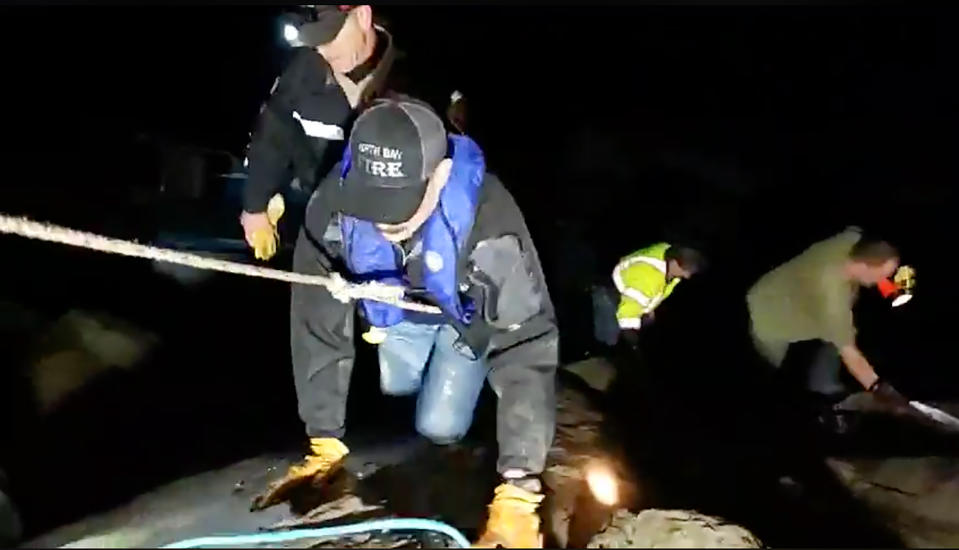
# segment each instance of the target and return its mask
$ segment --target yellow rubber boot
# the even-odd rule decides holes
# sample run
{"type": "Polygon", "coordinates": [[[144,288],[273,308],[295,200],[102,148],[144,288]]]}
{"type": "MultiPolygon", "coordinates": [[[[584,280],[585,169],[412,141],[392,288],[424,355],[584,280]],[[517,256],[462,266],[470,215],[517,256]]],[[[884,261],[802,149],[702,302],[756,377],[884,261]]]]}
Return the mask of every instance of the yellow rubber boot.
{"type": "Polygon", "coordinates": [[[540,519],[537,510],[544,496],[504,482],[495,489],[495,496],[489,507],[489,515],[484,533],[473,546],[479,548],[495,548],[499,546],[507,548],[542,548],[544,538],[540,532],[540,519]]]}
{"type": "Polygon", "coordinates": [[[260,510],[284,501],[291,490],[308,482],[318,482],[328,478],[342,467],[343,461],[350,450],[337,438],[312,438],[310,442],[311,448],[311,454],[306,456],[302,462],[290,466],[284,477],[271,483],[265,492],[255,498],[252,506],[252,510],[260,510]]]}

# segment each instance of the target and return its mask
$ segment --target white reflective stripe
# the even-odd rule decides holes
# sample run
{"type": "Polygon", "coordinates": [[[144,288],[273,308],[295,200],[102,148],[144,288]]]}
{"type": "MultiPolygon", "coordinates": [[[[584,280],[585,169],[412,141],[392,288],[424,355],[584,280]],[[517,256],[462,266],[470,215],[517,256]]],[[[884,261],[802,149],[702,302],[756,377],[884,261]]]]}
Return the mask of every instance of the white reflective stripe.
{"type": "Polygon", "coordinates": [[[337,141],[344,140],[344,132],[341,127],[334,125],[326,124],[320,121],[309,120],[301,117],[298,112],[294,111],[292,115],[294,119],[299,121],[307,135],[313,137],[337,141]]]}
{"type": "Polygon", "coordinates": [[[650,298],[637,289],[626,286],[622,276],[622,271],[626,269],[633,264],[639,262],[646,263],[655,267],[665,273],[665,262],[651,258],[638,256],[621,261],[614,270],[613,275],[613,280],[616,287],[620,293],[638,302],[643,308],[648,309],[652,300],[657,297],[650,298]]]}
{"type": "Polygon", "coordinates": [[[616,287],[620,293],[638,302],[644,309],[651,300],[640,291],[626,286],[622,278],[621,270],[624,268],[622,263],[616,266],[616,268],[613,273],[613,280],[616,287]]]}
{"type": "Polygon", "coordinates": [[[629,298],[630,298],[637,302],[645,309],[649,309],[652,300],[640,291],[636,289],[632,288],[625,288],[622,292],[622,294],[629,298]]]}
{"type": "Polygon", "coordinates": [[[641,325],[641,318],[626,318],[624,319],[619,319],[618,322],[620,328],[625,329],[639,329],[641,325]]]}
{"type": "Polygon", "coordinates": [[[621,271],[622,264],[618,264],[614,269],[612,275],[613,280],[616,287],[619,292],[622,293],[626,287],[624,282],[622,278],[621,271]]]}

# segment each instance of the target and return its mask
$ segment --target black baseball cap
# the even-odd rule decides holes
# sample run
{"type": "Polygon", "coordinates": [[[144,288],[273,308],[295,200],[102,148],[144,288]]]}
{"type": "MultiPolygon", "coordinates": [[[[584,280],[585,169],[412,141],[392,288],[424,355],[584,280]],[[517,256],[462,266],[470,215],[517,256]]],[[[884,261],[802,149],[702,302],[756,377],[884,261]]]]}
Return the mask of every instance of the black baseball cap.
{"type": "Polygon", "coordinates": [[[296,31],[285,37],[293,46],[307,46],[313,48],[331,42],[337,35],[342,28],[350,11],[355,6],[343,5],[305,5],[285,13],[285,21],[296,31]]]}
{"type": "Polygon", "coordinates": [[[422,202],[429,178],[447,153],[447,134],[442,120],[427,104],[411,98],[401,97],[378,100],[357,118],[349,138],[350,166],[338,189],[337,209],[344,214],[376,223],[397,224],[409,220],[422,202]]]}

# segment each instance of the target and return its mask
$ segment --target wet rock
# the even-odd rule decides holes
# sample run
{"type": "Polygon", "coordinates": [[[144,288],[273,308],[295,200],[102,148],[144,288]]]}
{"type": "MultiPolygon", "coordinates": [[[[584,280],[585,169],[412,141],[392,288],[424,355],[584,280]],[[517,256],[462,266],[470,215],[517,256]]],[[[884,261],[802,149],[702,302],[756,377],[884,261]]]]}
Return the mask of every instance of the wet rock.
{"type": "MultiPolygon", "coordinates": [[[[837,410],[848,412],[854,412],[866,414],[894,414],[903,415],[903,411],[895,409],[874,398],[873,394],[866,392],[858,392],[851,395],[835,406],[837,410]]],[[[959,416],[959,403],[951,402],[930,402],[922,402],[927,405],[932,406],[948,414],[955,416],[959,416]]],[[[910,409],[905,414],[914,417],[916,413],[910,409]]]]}
{"type": "Polygon", "coordinates": [[[576,376],[593,389],[600,392],[605,392],[610,388],[616,377],[616,370],[613,364],[604,358],[597,357],[562,366],[563,370],[576,376]]]}
{"type": "MultiPolygon", "coordinates": [[[[887,526],[899,536],[907,547],[955,547],[959,544],[959,459],[955,455],[958,440],[954,429],[911,409],[892,409],[863,392],[849,397],[837,406],[839,410],[856,416],[861,424],[859,448],[880,448],[868,455],[835,456],[826,460],[828,466],[846,488],[887,526]]],[[[933,407],[953,416],[959,414],[959,403],[927,402],[933,407]]]]}
{"type": "Polygon", "coordinates": [[[60,546],[113,548],[132,547],[155,548],[178,540],[220,534],[254,532],[290,518],[291,514],[287,506],[276,506],[255,514],[249,512],[250,498],[246,491],[237,493],[233,490],[238,479],[242,479],[250,491],[262,490],[268,482],[270,473],[286,469],[293,459],[262,457],[243,461],[224,468],[181,479],[143,495],[118,508],[54,530],[26,543],[25,547],[47,548],[60,546]]]}
{"type": "Polygon", "coordinates": [[[287,528],[318,524],[350,516],[381,510],[383,506],[366,504],[362,499],[354,495],[344,495],[338,499],[318,506],[301,517],[283,520],[271,527],[276,528],[287,528]]]}
{"type": "Polygon", "coordinates": [[[855,458],[830,458],[826,462],[855,496],[883,518],[884,522],[894,530],[908,547],[959,547],[959,459],[952,457],[895,457],[875,459],[855,458]]]}
{"type": "MultiPolygon", "coordinates": [[[[737,548],[762,548],[758,538],[746,529],[718,518],[704,515],[694,511],[657,509],[657,503],[664,500],[664,495],[658,494],[654,483],[641,472],[632,470],[623,445],[627,438],[637,436],[628,426],[616,430],[607,425],[606,411],[584,390],[562,384],[558,392],[557,425],[554,444],[548,456],[548,466],[544,474],[544,481],[549,490],[543,513],[547,546],[574,548],[591,547],[622,548],[649,547],[704,548],[716,547],[737,548]],[[598,466],[611,473],[618,485],[618,501],[610,507],[600,503],[586,482],[586,474],[598,466]],[[638,515],[629,511],[640,511],[638,515]]],[[[593,390],[605,393],[613,382],[616,372],[614,365],[606,359],[594,358],[563,367],[563,371],[576,375],[593,390]]]]}
{"type": "MultiPolygon", "coordinates": [[[[397,438],[393,442],[381,434],[347,442],[353,451],[339,481],[330,480],[329,491],[315,494],[317,502],[301,507],[283,504],[255,513],[249,513],[250,496],[258,493],[300,456],[292,454],[284,458],[259,457],[182,480],[154,490],[106,514],[96,515],[57,530],[29,543],[31,547],[59,546],[152,547],[178,540],[209,535],[358,521],[373,516],[434,517],[459,528],[469,539],[477,536],[494,486],[499,482],[495,469],[496,452],[490,436],[445,447],[430,445],[421,438],[397,438]]],[[[541,510],[547,547],[584,547],[605,525],[631,534],[628,525],[612,517],[615,509],[640,510],[650,505],[649,491],[626,466],[620,438],[607,436],[604,413],[586,390],[560,383],[557,394],[557,428],[543,477],[547,497],[541,510]],[[585,475],[596,464],[602,464],[618,480],[619,500],[613,507],[600,503],[590,490],[585,475]]],[[[292,542],[289,547],[326,545],[338,547],[436,547],[435,543],[418,537],[404,541],[374,534],[371,539],[324,541],[315,539],[292,542]]]]}
{"type": "Polygon", "coordinates": [[[761,548],[762,544],[755,536],[743,527],[729,523],[722,519],[688,511],[647,509],[636,515],[624,510],[617,511],[609,525],[589,541],[588,548],[761,548]]]}
{"type": "MultiPolygon", "coordinates": [[[[557,396],[556,434],[547,458],[547,467],[542,477],[548,494],[542,508],[544,535],[548,545],[563,547],[581,547],[605,523],[611,512],[592,496],[585,479],[586,470],[593,464],[603,464],[618,480],[621,506],[637,506],[637,483],[626,467],[622,450],[617,443],[604,438],[601,431],[604,415],[583,392],[561,384],[557,396]]],[[[604,366],[599,360],[591,360],[593,365],[604,366]]]]}
{"type": "Polygon", "coordinates": [[[28,375],[34,391],[38,412],[45,414],[52,412],[63,400],[109,370],[116,369],[130,370],[140,366],[159,341],[157,336],[122,320],[103,313],[72,310],[51,324],[31,345],[28,362],[28,375]]]}

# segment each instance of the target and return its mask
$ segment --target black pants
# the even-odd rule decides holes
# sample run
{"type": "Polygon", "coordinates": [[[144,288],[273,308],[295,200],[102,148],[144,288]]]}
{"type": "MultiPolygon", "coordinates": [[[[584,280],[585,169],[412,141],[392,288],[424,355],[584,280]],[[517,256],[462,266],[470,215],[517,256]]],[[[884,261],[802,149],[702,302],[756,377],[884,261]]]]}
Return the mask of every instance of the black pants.
{"type": "Polygon", "coordinates": [[[785,377],[792,383],[810,393],[816,398],[826,402],[837,402],[849,394],[851,390],[842,379],[844,368],[838,351],[834,345],[820,340],[812,340],[792,343],[789,347],[781,368],[785,377]]]}
{"type": "MultiPolygon", "coordinates": [[[[291,295],[291,351],[299,415],[305,423],[308,437],[342,437],[345,431],[346,406],[355,352],[353,338],[354,326],[354,305],[337,302],[325,287],[293,284],[291,295]]],[[[298,273],[327,275],[330,271],[330,261],[322,253],[308,230],[302,230],[298,237],[294,253],[293,268],[298,273]]]]}

